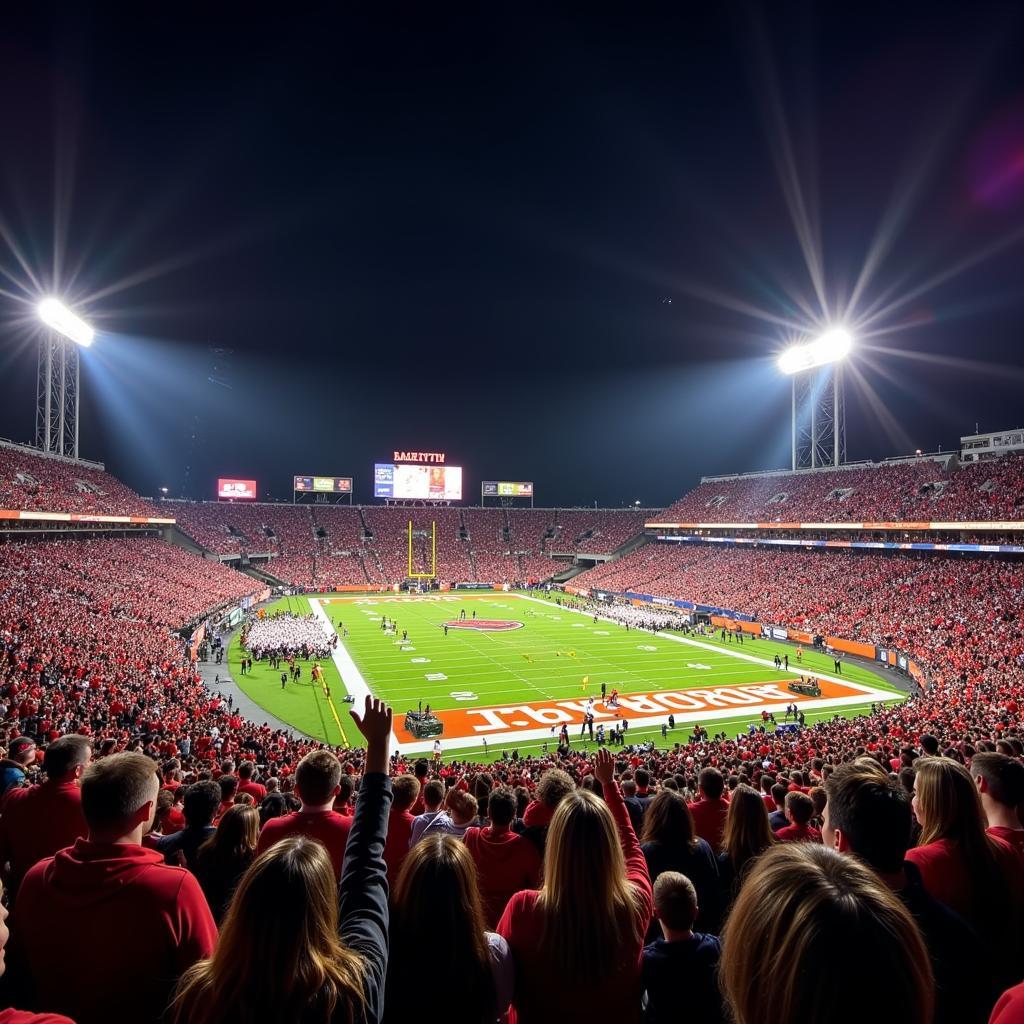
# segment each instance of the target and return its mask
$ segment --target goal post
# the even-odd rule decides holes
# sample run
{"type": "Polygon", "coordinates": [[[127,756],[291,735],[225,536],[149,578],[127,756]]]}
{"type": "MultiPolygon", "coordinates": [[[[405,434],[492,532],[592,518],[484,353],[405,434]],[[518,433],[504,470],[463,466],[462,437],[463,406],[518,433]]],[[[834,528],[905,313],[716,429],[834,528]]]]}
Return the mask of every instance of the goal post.
{"type": "Polygon", "coordinates": [[[407,578],[414,579],[436,579],[436,521],[432,521],[431,528],[430,562],[429,571],[425,572],[415,571],[413,551],[413,522],[409,519],[407,529],[408,555],[407,578]]]}

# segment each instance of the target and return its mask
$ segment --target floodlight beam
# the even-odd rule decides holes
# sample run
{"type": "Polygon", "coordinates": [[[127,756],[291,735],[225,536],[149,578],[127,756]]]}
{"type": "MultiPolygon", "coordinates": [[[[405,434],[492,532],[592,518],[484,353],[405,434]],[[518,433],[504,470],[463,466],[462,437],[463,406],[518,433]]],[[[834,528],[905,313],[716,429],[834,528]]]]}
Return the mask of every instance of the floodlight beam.
{"type": "Polygon", "coordinates": [[[46,297],[37,304],[37,314],[48,329],[40,333],[37,385],[36,445],[45,452],[77,460],[79,456],[80,404],[80,363],[79,348],[90,347],[95,337],[94,329],[56,298],[46,297]]]}
{"type": "Polygon", "coordinates": [[[89,347],[93,342],[95,333],[92,327],[74,313],[58,299],[49,296],[38,303],[37,312],[41,320],[49,327],[68,339],[83,347],[89,347]]]}
{"type": "Polygon", "coordinates": [[[853,336],[844,326],[834,326],[812,341],[792,347],[784,352],[778,361],[780,371],[791,377],[791,470],[841,466],[846,460],[845,404],[843,392],[842,364],[853,347],[853,336]]]}
{"type": "Polygon", "coordinates": [[[784,374],[791,375],[841,361],[846,358],[852,348],[853,340],[849,331],[842,327],[836,327],[827,331],[813,341],[793,346],[782,353],[778,361],[779,370],[784,374]]]}

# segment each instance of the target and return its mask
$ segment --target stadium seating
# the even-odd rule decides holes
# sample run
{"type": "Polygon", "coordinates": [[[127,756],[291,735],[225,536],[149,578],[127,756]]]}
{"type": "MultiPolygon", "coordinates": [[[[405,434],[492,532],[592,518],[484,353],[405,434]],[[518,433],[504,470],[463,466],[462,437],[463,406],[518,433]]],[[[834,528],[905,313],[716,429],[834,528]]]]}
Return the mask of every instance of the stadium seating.
{"type": "Polygon", "coordinates": [[[1011,454],[999,460],[945,470],[942,462],[927,459],[838,470],[788,474],[769,474],[704,481],[661,514],[664,521],[695,522],[890,522],[992,520],[1020,520],[1024,515],[1024,460],[1011,454]]]}
{"type": "Polygon", "coordinates": [[[102,515],[159,516],[158,512],[132,490],[109,474],[65,459],[29,453],[21,448],[0,444],[0,509],[102,515]]]}

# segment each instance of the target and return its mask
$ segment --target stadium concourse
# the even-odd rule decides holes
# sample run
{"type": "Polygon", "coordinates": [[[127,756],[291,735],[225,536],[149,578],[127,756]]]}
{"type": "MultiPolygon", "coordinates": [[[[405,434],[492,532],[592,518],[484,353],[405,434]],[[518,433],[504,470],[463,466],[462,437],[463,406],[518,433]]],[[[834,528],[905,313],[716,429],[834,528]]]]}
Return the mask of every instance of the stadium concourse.
{"type": "MultiPolygon", "coordinates": [[[[326,960],[339,959],[338,927],[352,961],[329,984],[339,995],[334,1012],[319,1003],[325,977],[303,992],[284,952],[259,965],[260,972],[281,970],[282,1003],[268,1019],[365,1020],[431,1018],[470,1021],[566,1021],[600,1010],[616,1021],[636,1021],[656,1007],[697,1022],[735,1017],[751,984],[766,1001],[804,942],[825,944],[818,966],[797,979],[798,1007],[778,1019],[812,1022],[821,1006],[838,1020],[975,1021],[1021,1021],[1024,851],[1021,708],[1024,691],[1024,570],[1013,558],[798,550],[649,542],[572,580],[577,589],[633,589],[727,607],[817,632],[895,646],[919,659],[926,685],[910,699],[866,715],[793,730],[629,747],[475,762],[388,757],[393,723],[372,701],[358,709],[362,746],[337,750],[245,718],[201,683],[188,646],[197,626],[265,594],[263,582],[156,537],[167,508],[200,546],[235,555],[269,542],[283,558],[305,559],[340,558],[369,585],[404,569],[400,510],[149,504],[101,470],[8,449],[0,454],[0,502],[7,513],[51,514],[55,519],[11,518],[0,553],[0,860],[12,918],[3,1004],[27,1007],[60,1022],[228,1020],[205,1011],[221,997],[216,974],[227,951],[274,938],[289,958],[307,954],[285,944],[321,920],[326,960]],[[553,917],[557,906],[588,926],[566,950],[549,944],[570,922],[553,917]],[[431,968],[423,982],[425,948],[452,951],[431,968]],[[534,891],[543,875],[549,904],[534,891]]],[[[453,509],[413,515],[445,524],[440,558],[455,571],[511,560],[517,571],[590,546],[625,548],[643,522],[591,511],[453,509]]],[[[1022,506],[1019,462],[951,473],[938,497],[944,520],[1004,519],[1022,506]]],[[[892,470],[856,470],[858,514],[936,518],[921,502],[919,468],[893,487],[892,470]]],[[[800,515],[826,523],[835,488],[822,476],[801,475],[800,515]]],[[[675,507],[707,519],[703,496],[675,507]]],[[[753,496],[744,514],[760,517],[762,496],[753,496]]]]}

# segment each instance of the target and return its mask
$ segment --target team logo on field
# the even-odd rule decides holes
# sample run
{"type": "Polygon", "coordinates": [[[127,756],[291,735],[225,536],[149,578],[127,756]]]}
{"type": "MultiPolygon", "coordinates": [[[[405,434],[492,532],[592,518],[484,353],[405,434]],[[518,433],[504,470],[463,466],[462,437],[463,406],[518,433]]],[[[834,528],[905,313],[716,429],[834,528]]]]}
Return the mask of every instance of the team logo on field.
{"type": "Polygon", "coordinates": [[[482,619],[451,620],[444,623],[447,627],[455,629],[468,629],[480,631],[495,632],[515,630],[523,627],[524,623],[514,620],[482,619]]]}

